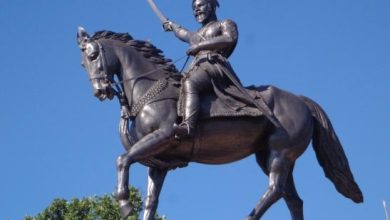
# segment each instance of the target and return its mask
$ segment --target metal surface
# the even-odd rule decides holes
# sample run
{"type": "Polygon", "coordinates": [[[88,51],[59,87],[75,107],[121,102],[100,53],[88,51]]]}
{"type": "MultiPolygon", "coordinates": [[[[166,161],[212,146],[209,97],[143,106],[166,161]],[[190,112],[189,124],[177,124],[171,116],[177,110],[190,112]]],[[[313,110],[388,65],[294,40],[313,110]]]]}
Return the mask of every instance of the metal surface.
{"type": "MultiPolygon", "coordinates": [[[[148,193],[145,205],[144,220],[153,220],[158,206],[158,198],[168,171],[180,167],[184,167],[190,162],[210,164],[222,164],[238,161],[254,153],[258,165],[269,178],[269,186],[246,220],[258,220],[278,199],[284,199],[291,214],[292,220],[303,220],[303,203],[296,190],[293,177],[294,164],[312,142],[319,163],[327,176],[341,194],[357,203],[363,202],[363,195],[353,177],[344,151],[328,117],[322,108],[311,99],[293,94],[272,86],[264,87],[242,88],[239,81],[227,59],[233,51],[238,39],[238,31],[235,23],[230,20],[219,21],[215,14],[216,0],[193,0],[194,17],[203,26],[198,32],[191,32],[170,21],[167,24],[177,37],[190,45],[188,53],[195,58],[185,77],[181,77],[170,60],[165,58],[158,49],[148,42],[132,39],[129,35],[106,31],[101,31],[90,37],[83,28],[78,28],[77,41],[82,53],[82,63],[89,75],[95,96],[102,101],[113,96],[112,85],[114,76],[122,81],[124,95],[118,96],[122,107],[119,134],[126,152],[117,159],[118,182],[116,190],[122,218],[126,218],[132,212],[132,206],[129,201],[129,172],[132,164],[140,163],[149,167],[148,193]],[[265,115],[255,116],[248,115],[225,117],[211,117],[198,122],[197,117],[184,115],[184,122],[194,123],[192,135],[185,138],[175,139],[174,124],[180,121],[177,108],[180,92],[183,99],[191,99],[185,102],[185,114],[199,115],[199,106],[205,107],[205,97],[212,101],[221,100],[242,108],[249,108],[255,98],[261,96],[280,126],[275,126],[265,115]],[[164,89],[154,89],[158,80],[167,80],[164,89]],[[134,103],[141,103],[136,108],[138,114],[131,114],[134,103]],[[242,90],[251,97],[246,99],[242,90]],[[213,96],[203,96],[204,92],[213,96]],[[229,78],[226,74],[230,74],[234,79],[229,78]]],[[[221,105],[218,109],[223,112],[229,106],[221,105]]]]}

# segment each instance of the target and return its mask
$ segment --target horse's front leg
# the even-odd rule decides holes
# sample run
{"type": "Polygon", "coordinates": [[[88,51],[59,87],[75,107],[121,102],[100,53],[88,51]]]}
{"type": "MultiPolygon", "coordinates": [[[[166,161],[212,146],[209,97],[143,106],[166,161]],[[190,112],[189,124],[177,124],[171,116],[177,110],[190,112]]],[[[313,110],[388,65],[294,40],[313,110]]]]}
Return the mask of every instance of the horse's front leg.
{"type": "Polygon", "coordinates": [[[154,216],[155,216],[158,205],[159,196],[167,173],[167,170],[165,169],[149,168],[148,173],[148,182],[147,195],[145,203],[145,207],[143,220],[154,220],[154,216]]]}
{"type": "Polygon", "coordinates": [[[121,217],[125,218],[131,214],[132,207],[129,201],[129,186],[128,188],[129,180],[129,171],[130,165],[136,162],[147,158],[155,155],[169,148],[169,141],[173,139],[173,129],[168,126],[165,128],[161,128],[152,132],[148,134],[142,138],[136,143],[124,154],[118,157],[117,162],[118,183],[117,188],[117,198],[120,204],[121,213],[121,217]]]}

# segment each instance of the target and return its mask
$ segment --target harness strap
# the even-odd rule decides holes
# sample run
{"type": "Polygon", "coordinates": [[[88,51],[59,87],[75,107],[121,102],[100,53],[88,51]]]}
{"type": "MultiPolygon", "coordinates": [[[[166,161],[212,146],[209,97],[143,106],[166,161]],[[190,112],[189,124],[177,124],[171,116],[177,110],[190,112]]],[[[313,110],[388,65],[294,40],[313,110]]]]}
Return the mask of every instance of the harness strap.
{"type": "MultiPolygon", "coordinates": [[[[99,56],[100,61],[103,67],[103,71],[98,74],[93,74],[89,79],[107,79],[110,81],[111,87],[115,94],[118,98],[121,106],[121,117],[125,119],[129,119],[137,116],[141,109],[148,103],[152,100],[166,88],[168,87],[168,83],[167,79],[161,79],[156,82],[135,104],[129,103],[124,92],[124,81],[122,78],[117,82],[113,76],[109,74],[107,67],[107,63],[106,58],[104,55],[104,49],[102,45],[99,41],[96,41],[100,51],[99,56]]],[[[159,67],[152,70],[126,80],[125,81],[132,81],[140,78],[145,77],[165,68],[166,67],[159,67]]],[[[173,64],[187,57],[185,62],[181,71],[182,72],[187,63],[190,57],[186,55],[173,62],[173,64]]]]}
{"type": "Polygon", "coordinates": [[[168,83],[167,79],[164,78],[157,81],[135,104],[131,106],[131,116],[133,117],[137,116],[141,109],[152,100],[165,89],[168,87],[168,83]]]}
{"type": "MultiPolygon", "coordinates": [[[[160,70],[162,70],[166,67],[162,66],[157,68],[146,72],[128,79],[125,80],[121,80],[117,82],[112,82],[112,84],[122,84],[127,81],[132,81],[136,80],[140,78],[146,77],[160,70]]],[[[178,73],[181,73],[185,67],[190,57],[187,55],[185,55],[172,62],[172,64],[176,64],[177,63],[185,58],[186,58],[186,60],[180,72],[178,73]]]]}

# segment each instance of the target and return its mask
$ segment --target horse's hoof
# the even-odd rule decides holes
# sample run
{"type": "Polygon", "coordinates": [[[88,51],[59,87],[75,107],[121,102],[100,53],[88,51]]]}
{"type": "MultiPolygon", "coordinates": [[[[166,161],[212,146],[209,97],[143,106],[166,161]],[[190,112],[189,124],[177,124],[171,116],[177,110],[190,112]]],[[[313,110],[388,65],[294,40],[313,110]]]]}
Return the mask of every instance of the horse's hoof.
{"type": "Polygon", "coordinates": [[[133,208],[130,203],[129,201],[125,201],[122,205],[121,203],[120,210],[120,214],[122,219],[126,219],[129,215],[130,216],[133,210],[133,208]]]}

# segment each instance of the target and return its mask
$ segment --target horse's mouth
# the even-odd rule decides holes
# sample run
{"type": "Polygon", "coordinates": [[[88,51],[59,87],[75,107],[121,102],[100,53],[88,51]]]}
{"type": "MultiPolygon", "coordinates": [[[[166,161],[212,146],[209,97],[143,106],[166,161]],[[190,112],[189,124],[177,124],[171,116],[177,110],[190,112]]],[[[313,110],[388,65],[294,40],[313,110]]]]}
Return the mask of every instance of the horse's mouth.
{"type": "Polygon", "coordinates": [[[100,101],[104,101],[107,97],[107,94],[101,90],[96,90],[94,94],[94,96],[100,100],[100,101]]]}
{"type": "Polygon", "coordinates": [[[100,101],[104,101],[107,97],[107,95],[105,94],[101,94],[98,96],[97,97],[100,101]]]}
{"type": "Polygon", "coordinates": [[[96,97],[101,101],[103,101],[107,99],[112,100],[115,96],[114,90],[113,92],[112,89],[107,89],[105,90],[97,90],[95,93],[95,97],[96,97]]]}

